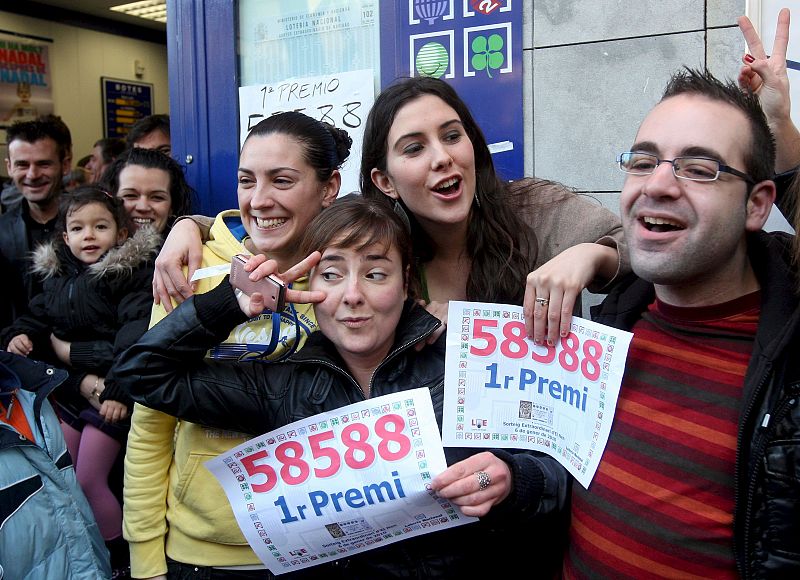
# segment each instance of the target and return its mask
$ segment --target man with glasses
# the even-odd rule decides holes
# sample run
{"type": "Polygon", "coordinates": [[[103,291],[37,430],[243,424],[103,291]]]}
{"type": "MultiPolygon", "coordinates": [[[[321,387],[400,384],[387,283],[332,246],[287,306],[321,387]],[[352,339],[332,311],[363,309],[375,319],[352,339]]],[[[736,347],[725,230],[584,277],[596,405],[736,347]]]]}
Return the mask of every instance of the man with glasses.
{"type": "Polygon", "coordinates": [[[790,268],[790,236],[761,232],[775,198],[773,140],[757,98],[707,74],[686,69],[672,77],[661,100],[642,122],[631,150],[619,156],[619,168],[627,174],[619,205],[634,273],[594,311],[595,320],[634,332],[609,443],[589,490],[573,487],[570,544],[564,567],[565,577],[800,577],[800,361],[797,283],[790,268]]]}

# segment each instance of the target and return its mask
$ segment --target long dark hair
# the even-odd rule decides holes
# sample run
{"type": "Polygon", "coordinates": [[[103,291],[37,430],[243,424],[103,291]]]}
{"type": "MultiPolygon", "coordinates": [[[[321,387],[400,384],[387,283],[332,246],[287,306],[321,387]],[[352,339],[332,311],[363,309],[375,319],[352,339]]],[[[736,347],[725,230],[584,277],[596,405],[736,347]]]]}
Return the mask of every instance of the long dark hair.
{"type": "Polygon", "coordinates": [[[119,178],[123,169],[131,165],[135,165],[150,169],[159,169],[168,173],[170,181],[169,191],[171,200],[170,218],[167,223],[167,228],[171,227],[177,217],[189,214],[191,210],[194,192],[187,182],[181,166],[173,159],[157,150],[135,147],[126,151],[116,159],[106,170],[101,178],[101,182],[112,194],[117,195],[119,188],[119,178]]]}
{"type": "MultiPolygon", "coordinates": [[[[498,178],[485,138],[466,105],[451,86],[443,81],[428,77],[414,77],[397,83],[380,93],[371,109],[366,123],[361,162],[360,184],[363,195],[374,198],[386,196],[372,181],[371,172],[375,168],[386,172],[388,135],[398,111],[409,102],[426,95],[435,95],[456,111],[473,146],[476,172],[476,190],[480,205],[473,204],[468,227],[466,245],[470,254],[471,266],[466,289],[467,300],[472,300],[519,304],[523,302],[526,277],[533,267],[536,244],[535,234],[519,218],[506,185],[498,178]]],[[[415,256],[418,262],[423,263],[431,260],[436,252],[435,244],[408,209],[398,200],[409,215],[415,256]]]]}

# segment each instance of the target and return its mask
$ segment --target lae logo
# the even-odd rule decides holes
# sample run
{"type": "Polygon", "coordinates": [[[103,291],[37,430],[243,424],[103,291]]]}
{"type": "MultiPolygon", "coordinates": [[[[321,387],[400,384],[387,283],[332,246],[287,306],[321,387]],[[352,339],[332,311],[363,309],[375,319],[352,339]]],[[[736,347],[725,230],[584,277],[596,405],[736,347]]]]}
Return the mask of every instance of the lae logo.
{"type": "Polygon", "coordinates": [[[477,11],[487,15],[500,8],[504,5],[504,2],[497,0],[471,0],[471,6],[477,11]]]}

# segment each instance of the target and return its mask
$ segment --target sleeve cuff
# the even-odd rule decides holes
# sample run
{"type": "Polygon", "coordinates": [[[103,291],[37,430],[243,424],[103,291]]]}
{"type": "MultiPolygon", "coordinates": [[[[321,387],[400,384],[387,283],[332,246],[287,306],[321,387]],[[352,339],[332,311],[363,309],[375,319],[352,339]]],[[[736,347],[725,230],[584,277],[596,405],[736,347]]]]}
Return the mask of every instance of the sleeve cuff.
{"type": "Polygon", "coordinates": [[[140,542],[134,542],[129,539],[127,534],[124,534],[129,543],[131,566],[131,578],[149,578],[167,573],[167,568],[164,537],[160,536],[151,540],[140,542]]]}
{"type": "Polygon", "coordinates": [[[535,514],[538,509],[544,490],[544,472],[533,457],[525,456],[518,457],[502,449],[491,449],[492,453],[508,464],[512,473],[512,487],[511,492],[506,499],[490,511],[490,515],[504,517],[510,514],[535,514]]]}
{"type": "Polygon", "coordinates": [[[591,281],[586,289],[590,292],[599,294],[608,292],[612,286],[616,283],[623,273],[630,271],[629,259],[627,255],[627,248],[625,244],[621,244],[618,239],[610,235],[605,235],[594,242],[596,243],[616,250],[618,255],[617,268],[613,278],[607,279],[601,277],[591,281]]]}
{"type": "Polygon", "coordinates": [[[189,215],[187,216],[181,216],[177,218],[175,223],[183,219],[188,219],[195,223],[201,233],[201,237],[204,242],[212,239],[211,230],[215,218],[201,215],[189,215]]]}
{"type": "Polygon", "coordinates": [[[124,404],[131,409],[133,405],[133,401],[129,394],[114,381],[110,381],[106,380],[104,389],[99,398],[100,402],[102,403],[108,400],[116,401],[124,404]]]}
{"type": "Polygon", "coordinates": [[[229,280],[229,276],[226,276],[221,283],[208,292],[194,296],[194,303],[198,318],[203,326],[214,333],[221,332],[228,333],[233,326],[244,322],[249,319],[241,310],[229,280]]]}
{"type": "Polygon", "coordinates": [[[95,354],[92,342],[72,342],[70,345],[70,352],[69,356],[71,366],[79,368],[87,368],[96,362],[95,354]]]}

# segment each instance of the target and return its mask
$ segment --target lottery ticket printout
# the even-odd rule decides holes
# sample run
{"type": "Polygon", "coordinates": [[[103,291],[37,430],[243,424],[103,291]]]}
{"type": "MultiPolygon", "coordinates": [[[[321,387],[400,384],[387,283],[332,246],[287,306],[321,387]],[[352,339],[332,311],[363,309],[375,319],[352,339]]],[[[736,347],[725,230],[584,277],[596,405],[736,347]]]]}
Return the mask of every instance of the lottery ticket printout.
{"type": "Polygon", "coordinates": [[[448,315],[444,415],[442,438],[446,447],[514,448],[541,451],[555,458],[587,489],[593,477],[609,436],[632,334],[573,316],[570,333],[553,347],[536,345],[526,337],[522,307],[496,304],[450,301],[448,315]]]}
{"type": "Polygon", "coordinates": [[[430,481],[447,467],[429,390],[422,388],[378,397],[299,421],[257,437],[205,463],[222,485],[245,537],[258,556],[272,573],[280,574],[328,562],[415,536],[477,521],[462,514],[457,507],[430,490],[430,481]]]}

